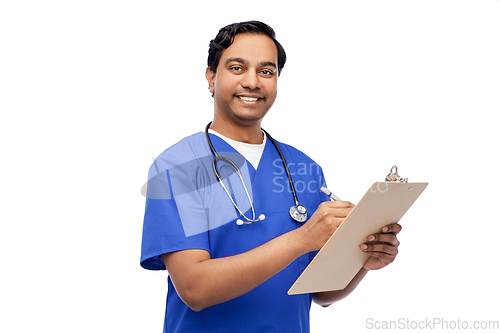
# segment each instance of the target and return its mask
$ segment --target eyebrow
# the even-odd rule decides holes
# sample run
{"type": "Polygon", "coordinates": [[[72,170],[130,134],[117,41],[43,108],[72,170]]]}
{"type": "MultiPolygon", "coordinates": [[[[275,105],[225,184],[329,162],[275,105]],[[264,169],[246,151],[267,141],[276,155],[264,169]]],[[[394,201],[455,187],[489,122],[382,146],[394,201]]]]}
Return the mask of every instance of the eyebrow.
{"type": "Polygon", "coordinates": [[[225,63],[226,65],[230,63],[231,62],[236,62],[245,64],[247,63],[244,59],[240,58],[228,58],[225,63]]]}
{"type": "MultiPolygon", "coordinates": [[[[231,62],[236,62],[244,64],[247,64],[247,62],[245,59],[236,57],[237,58],[228,58],[225,63],[226,65],[230,63],[231,62]]],[[[270,66],[275,68],[276,70],[277,66],[274,62],[268,61],[264,61],[259,64],[262,66],[270,66]]]]}
{"type": "Polygon", "coordinates": [[[277,67],[275,63],[268,61],[266,62],[261,62],[260,65],[263,66],[270,66],[275,68],[276,69],[277,67]]]}

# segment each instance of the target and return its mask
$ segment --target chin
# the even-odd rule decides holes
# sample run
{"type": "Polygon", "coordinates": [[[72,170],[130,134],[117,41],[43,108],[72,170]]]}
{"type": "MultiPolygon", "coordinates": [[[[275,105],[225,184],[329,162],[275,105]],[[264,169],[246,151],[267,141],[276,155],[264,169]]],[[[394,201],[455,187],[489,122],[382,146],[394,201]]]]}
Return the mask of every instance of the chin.
{"type": "Polygon", "coordinates": [[[238,121],[247,125],[251,125],[257,122],[260,124],[262,121],[265,115],[266,114],[254,115],[241,115],[236,114],[235,117],[238,121]]]}

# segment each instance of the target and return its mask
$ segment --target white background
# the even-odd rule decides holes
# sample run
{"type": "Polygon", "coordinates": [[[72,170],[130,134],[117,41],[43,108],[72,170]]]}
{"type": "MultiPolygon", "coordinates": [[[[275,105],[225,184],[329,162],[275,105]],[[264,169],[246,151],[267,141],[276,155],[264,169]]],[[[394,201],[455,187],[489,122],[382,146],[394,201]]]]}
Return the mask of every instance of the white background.
{"type": "Polygon", "coordinates": [[[213,107],[204,76],[208,43],[223,25],[256,18],[273,26],[289,57],[279,81],[279,97],[263,125],[277,140],[297,146],[322,165],[330,187],[338,196],[356,203],[373,181],[382,180],[393,164],[397,164],[401,175],[413,181],[427,181],[431,184],[402,220],[400,255],[390,267],[370,273],[350,297],[326,309],[312,305],[312,333],[366,331],[368,319],[381,322],[403,318],[415,321],[438,318],[448,321],[500,320],[498,310],[499,289],[497,279],[499,225],[498,202],[500,79],[500,0],[372,0],[285,2],[260,1],[232,2],[102,1],[3,1],[0,6],[1,210],[0,248],[1,268],[0,301],[2,305],[0,332],[162,332],[167,273],[145,271],[139,265],[144,199],[140,193],[153,157],[185,136],[201,130],[212,117],[213,107]]]}

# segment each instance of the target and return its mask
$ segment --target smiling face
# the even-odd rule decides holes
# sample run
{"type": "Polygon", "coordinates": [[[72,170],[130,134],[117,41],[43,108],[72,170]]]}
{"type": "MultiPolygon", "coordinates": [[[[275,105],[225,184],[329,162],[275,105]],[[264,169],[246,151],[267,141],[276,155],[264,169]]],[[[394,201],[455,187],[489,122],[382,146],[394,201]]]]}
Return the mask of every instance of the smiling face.
{"type": "Polygon", "coordinates": [[[222,54],[215,74],[209,67],[206,72],[206,77],[209,83],[210,92],[214,94],[214,123],[223,123],[228,126],[243,128],[244,127],[255,127],[260,128],[260,123],[276,99],[277,91],[277,49],[272,39],[263,34],[243,33],[235,36],[234,41],[222,54]]]}

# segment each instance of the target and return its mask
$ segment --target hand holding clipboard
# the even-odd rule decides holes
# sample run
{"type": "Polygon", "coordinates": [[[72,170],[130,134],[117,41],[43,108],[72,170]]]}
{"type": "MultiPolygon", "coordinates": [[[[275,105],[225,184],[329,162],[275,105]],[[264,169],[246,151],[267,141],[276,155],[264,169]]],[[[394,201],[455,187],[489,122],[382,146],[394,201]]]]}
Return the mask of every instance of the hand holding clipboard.
{"type": "MultiPolygon", "coordinates": [[[[368,259],[375,261],[371,256],[360,249],[360,244],[365,243],[367,235],[373,235],[379,238],[381,227],[398,222],[425,189],[428,183],[408,183],[408,179],[402,179],[397,173],[397,167],[393,166],[385,182],[376,182],[370,187],[362,198],[326,243],[293,285],[287,293],[291,295],[344,289],[365,263],[376,267],[375,263],[366,262],[368,259]]],[[[399,232],[399,230],[388,230],[388,232],[399,232]]]]}

